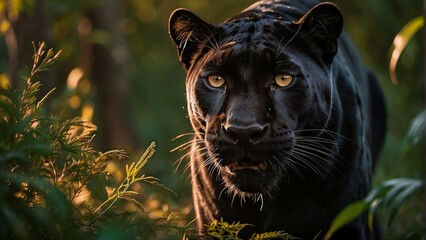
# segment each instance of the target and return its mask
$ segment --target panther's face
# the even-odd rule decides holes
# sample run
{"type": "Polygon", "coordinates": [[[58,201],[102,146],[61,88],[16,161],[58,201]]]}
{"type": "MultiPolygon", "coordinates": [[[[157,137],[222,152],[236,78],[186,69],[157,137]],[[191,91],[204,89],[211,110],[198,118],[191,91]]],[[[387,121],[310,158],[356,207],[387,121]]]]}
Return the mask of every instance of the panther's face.
{"type": "Polygon", "coordinates": [[[186,10],[181,9],[174,12],[170,19],[170,34],[177,46],[179,55],[187,70],[186,85],[189,117],[205,154],[205,164],[217,169],[226,188],[230,193],[248,196],[259,193],[270,194],[277,188],[280,181],[287,181],[290,175],[303,175],[307,172],[321,174],[327,171],[333,163],[328,158],[333,138],[327,133],[333,113],[331,62],[337,50],[336,40],[340,33],[342,26],[340,11],[333,5],[325,4],[309,12],[298,21],[290,21],[276,15],[256,12],[247,12],[218,26],[208,24],[186,10]]]}

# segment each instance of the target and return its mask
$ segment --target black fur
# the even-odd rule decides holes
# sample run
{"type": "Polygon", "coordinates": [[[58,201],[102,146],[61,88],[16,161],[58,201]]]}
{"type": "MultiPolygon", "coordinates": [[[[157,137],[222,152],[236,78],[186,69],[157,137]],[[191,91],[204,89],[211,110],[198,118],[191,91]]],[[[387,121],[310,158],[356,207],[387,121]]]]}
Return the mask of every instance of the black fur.
{"type": "MultiPolygon", "coordinates": [[[[320,237],[327,231],[332,220],[340,210],[350,203],[365,197],[370,189],[372,171],[378,156],[385,134],[385,106],[379,83],[372,73],[366,70],[346,33],[342,32],[344,18],[335,4],[304,0],[284,0],[280,1],[259,1],[239,14],[216,26],[207,23],[186,9],[177,9],[169,19],[169,33],[178,50],[178,55],[187,70],[186,85],[189,118],[196,134],[192,144],[190,159],[194,205],[201,236],[205,233],[205,224],[221,218],[228,222],[247,223],[253,225],[241,232],[241,237],[248,238],[254,232],[283,230],[301,239],[312,239],[321,231],[320,237]],[[274,82],[274,78],[282,72],[294,80],[287,86],[283,87],[274,82]],[[217,74],[226,80],[222,87],[209,84],[209,76],[217,74]]],[[[337,232],[334,239],[372,239],[372,234],[368,228],[366,216],[363,215],[337,232]]]]}

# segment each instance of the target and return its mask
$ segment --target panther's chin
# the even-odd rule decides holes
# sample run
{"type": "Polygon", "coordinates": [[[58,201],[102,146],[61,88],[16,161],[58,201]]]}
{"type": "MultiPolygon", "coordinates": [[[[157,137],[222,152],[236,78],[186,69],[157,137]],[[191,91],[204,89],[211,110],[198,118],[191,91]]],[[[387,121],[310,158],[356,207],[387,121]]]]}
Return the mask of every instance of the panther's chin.
{"type": "Polygon", "coordinates": [[[221,167],[221,175],[227,189],[233,194],[237,194],[241,196],[250,196],[258,194],[266,194],[270,195],[273,190],[277,188],[277,184],[279,180],[277,174],[273,174],[273,172],[266,162],[254,163],[248,163],[234,162],[221,167]]]}

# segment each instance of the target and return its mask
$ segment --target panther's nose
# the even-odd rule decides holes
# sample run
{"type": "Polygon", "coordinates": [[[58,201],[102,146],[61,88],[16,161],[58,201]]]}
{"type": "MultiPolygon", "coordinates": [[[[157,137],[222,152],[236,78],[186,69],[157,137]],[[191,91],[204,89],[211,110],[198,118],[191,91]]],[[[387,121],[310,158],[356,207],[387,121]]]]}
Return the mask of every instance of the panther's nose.
{"type": "Polygon", "coordinates": [[[254,124],[256,125],[244,126],[238,126],[234,125],[228,126],[223,126],[223,129],[226,135],[232,139],[234,141],[239,144],[247,145],[251,145],[254,144],[259,141],[265,136],[268,126],[266,125],[262,125],[254,124]]]}

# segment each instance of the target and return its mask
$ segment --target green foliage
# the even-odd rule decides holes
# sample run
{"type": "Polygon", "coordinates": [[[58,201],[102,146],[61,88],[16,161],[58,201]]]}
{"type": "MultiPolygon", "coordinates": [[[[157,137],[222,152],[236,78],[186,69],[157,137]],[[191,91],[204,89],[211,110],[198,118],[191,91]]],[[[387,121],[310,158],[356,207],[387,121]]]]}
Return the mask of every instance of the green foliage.
{"type": "Polygon", "coordinates": [[[412,147],[419,143],[422,139],[424,139],[426,131],[425,125],[426,117],[426,110],[422,110],[412,121],[410,127],[404,139],[403,143],[407,148],[412,147]]]}
{"type": "MultiPolygon", "coordinates": [[[[207,233],[209,237],[214,238],[226,240],[239,240],[242,239],[238,237],[239,232],[250,224],[243,224],[238,222],[229,224],[221,219],[220,220],[216,220],[207,226],[207,233]]],[[[255,233],[251,236],[250,240],[257,240],[276,239],[278,238],[288,240],[298,239],[283,231],[275,231],[273,232],[259,233],[255,233]]]]}
{"type": "Polygon", "coordinates": [[[369,228],[373,230],[373,220],[376,210],[379,205],[383,205],[388,208],[389,216],[387,223],[388,227],[392,222],[396,214],[401,207],[402,203],[416,191],[420,189],[423,185],[422,180],[403,178],[391,179],[372,189],[368,195],[363,199],[349,205],[338,214],[333,221],[324,239],[330,239],[336,231],[356,218],[369,209],[368,219],[369,228]]]}
{"type": "MultiPolygon", "coordinates": [[[[78,192],[74,187],[74,183],[65,170],[70,166],[64,164],[70,160],[77,157],[81,150],[77,151],[74,140],[78,135],[72,136],[68,134],[73,126],[82,126],[81,122],[74,120],[61,124],[53,124],[56,120],[52,117],[43,115],[41,107],[43,101],[37,101],[37,96],[40,86],[39,82],[32,83],[31,80],[37,72],[43,71],[57,59],[58,55],[54,55],[52,51],[44,52],[44,44],[34,56],[34,64],[24,89],[14,91],[9,87],[0,89],[0,109],[1,113],[0,124],[0,181],[1,185],[0,194],[1,218],[4,222],[0,227],[0,238],[16,237],[21,238],[52,236],[63,236],[76,226],[72,219],[72,206],[70,202],[60,189],[65,190],[65,185],[78,192]],[[69,149],[60,149],[65,143],[69,149]],[[56,226],[50,219],[56,219],[56,226]],[[64,183],[68,180],[72,182],[68,185],[64,183]]],[[[77,163],[73,162],[73,167],[79,167],[77,163]]],[[[84,135],[82,135],[82,145],[84,145],[84,135]]]]}
{"type": "Polygon", "coordinates": [[[248,226],[248,224],[234,223],[230,224],[226,222],[223,221],[223,219],[219,219],[221,220],[216,220],[207,226],[207,232],[209,236],[218,238],[227,239],[239,239],[238,234],[244,227],[248,226]]]}
{"type": "Polygon", "coordinates": [[[126,179],[116,188],[112,177],[106,170],[109,161],[127,159],[126,152],[118,150],[99,152],[91,148],[90,144],[94,136],[95,126],[78,118],[61,121],[56,117],[44,113],[42,106],[46,96],[39,101],[37,99],[41,83],[32,81],[36,74],[47,69],[58,59],[59,52],[55,54],[51,49],[46,51],[44,43],[38,45],[38,49],[34,44],[34,64],[22,90],[15,90],[10,86],[0,88],[0,216],[2,220],[0,227],[0,238],[35,239],[53,238],[58,239],[111,236],[123,233],[130,238],[155,236],[159,229],[168,232],[174,230],[185,232],[189,228],[176,226],[177,214],[171,213],[167,217],[151,219],[145,213],[136,192],[130,187],[139,181],[165,188],[156,177],[140,175],[141,170],[154,153],[154,144],[151,145],[138,161],[126,166],[126,179]],[[130,205],[136,206],[136,210],[127,206],[130,205]]]}
{"type": "Polygon", "coordinates": [[[132,184],[139,182],[145,182],[153,185],[157,185],[161,186],[168,191],[173,193],[173,191],[159,183],[159,179],[151,176],[144,176],[146,175],[137,176],[142,168],[144,167],[147,162],[153,155],[155,151],[154,149],[155,145],[153,142],[147,149],[138,162],[133,162],[130,166],[126,165],[126,178],[122,182],[118,188],[113,188],[108,199],[101,204],[95,211],[95,213],[101,210],[104,206],[108,205],[101,213],[94,218],[91,222],[93,222],[104,214],[113,207],[117,200],[122,199],[126,200],[133,203],[142,210],[144,205],[133,197],[140,194],[134,191],[129,190],[132,184]]]}

